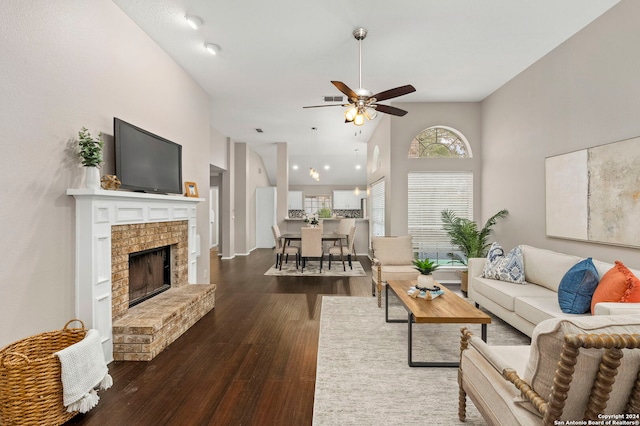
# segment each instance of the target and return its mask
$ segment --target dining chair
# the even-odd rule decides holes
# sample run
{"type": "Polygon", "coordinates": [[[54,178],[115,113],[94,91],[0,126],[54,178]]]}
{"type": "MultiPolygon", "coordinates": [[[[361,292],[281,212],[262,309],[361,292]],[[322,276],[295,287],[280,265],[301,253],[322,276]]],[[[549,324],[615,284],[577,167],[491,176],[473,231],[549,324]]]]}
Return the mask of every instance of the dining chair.
{"type": "MultiPolygon", "coordinates": [[[[348,235],[351,229],[351,227],[355,226],[355,219],[353,218],[342,218],[339,222],[337,229],[333,233],[338,234],[348,235]]],[[[335,241],[329,245],[328,248],[332,246],[338,246],[340,245],[338,241],[335,241]]]]}
{"type": "Polygon", "coordinates": [[[355,255],[354,250],[354,242],[356,230],[356,226],[355,225],[350,228],[348,235],[348,241],[346,246],[335,245],[330,247],[328,251],[329,257],[329,269],[331,269],[331,263],[333,255],[340,255],[343,259],[343,256],[347,256],[349,265],[351,269],[353,269],[352,260],[352,254],[355,255]]]}
{"type": "MultiPolygon", "coordinates": [[[[282,266],[283,242],[279,228],[277,225],[272,225],[272,230],[275,242],[276,262],[275,267],[281,270],[282,266]]],[[[288,244],[284,249],[285,260],[288,264],[288,258],[289,254],[295,255],[296,269],[298,269],[299,260],[300,256],[300,247],[293,245],[288,244]]]]}
{"type": "Polygon", "coordinates": [[[339,222],[337,229],[336,229],[335,233],[342,234],[348,234],[353,226],[355,226],[355,219],[353,218],[342,218],[339,222]]]}
{"type": "Polygon", "coordinates": [[[301,258],[302,272],[303,272],[308,258],[320,258],[320,270],[322,270],[323,257],[324,253],[322,242],[322,228],[303,227],[301,230],[301,258]]]}

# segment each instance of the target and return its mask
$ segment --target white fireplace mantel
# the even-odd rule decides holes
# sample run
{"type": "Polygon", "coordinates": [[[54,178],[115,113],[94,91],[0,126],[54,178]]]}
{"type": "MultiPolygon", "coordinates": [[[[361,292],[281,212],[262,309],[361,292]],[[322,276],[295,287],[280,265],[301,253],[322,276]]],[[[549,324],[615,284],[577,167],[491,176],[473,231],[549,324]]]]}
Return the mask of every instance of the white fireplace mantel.
{"type": "Polygon", "coordinates": [[[76,198],[76,239],[75,316],[84,322],[86,327],[96,329],[100,332],[106,362],[113,361],[112,317],[111,228],[114,225],[188,220],[188,281],[191,285],[196,282],[197,271],[196,218],[196,205],[205,199],[180,196],[162,195],[120,191],[81,189],[68,189],[67,194],[76,198]]]}

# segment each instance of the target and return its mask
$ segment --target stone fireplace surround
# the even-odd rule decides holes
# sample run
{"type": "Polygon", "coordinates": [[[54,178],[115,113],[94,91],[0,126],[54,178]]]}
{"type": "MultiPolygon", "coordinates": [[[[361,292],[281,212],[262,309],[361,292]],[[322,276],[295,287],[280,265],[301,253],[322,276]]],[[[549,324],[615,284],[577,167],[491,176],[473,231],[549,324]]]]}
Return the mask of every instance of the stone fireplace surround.
{"type": "Polygon", "coordinates": [[[215,306],[215,284],[195,284],[197,255],[196,238],[196,203],[204,199],[118,191],[70,189],[66,193],[76,198],[76,317],[82,320],[88,328],[95,328],[100,332],[106,361],[118,360],[147,361],[154,357],[215,306]],[[128,269],[128,253],[165,245],[172,245],[175,253],[172,257],[172,288],[132,308],[128,308],[128,269]]]}

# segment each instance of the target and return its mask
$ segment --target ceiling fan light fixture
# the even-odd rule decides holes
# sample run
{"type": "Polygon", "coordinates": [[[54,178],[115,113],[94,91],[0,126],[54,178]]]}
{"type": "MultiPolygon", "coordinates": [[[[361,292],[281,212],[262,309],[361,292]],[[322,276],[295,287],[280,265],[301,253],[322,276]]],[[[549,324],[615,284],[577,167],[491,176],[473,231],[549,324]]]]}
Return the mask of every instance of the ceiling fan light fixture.
{"type": "Polygon", "coordinates": [[[213,55],[217,55],[218,54],[220,50],[220,46],[216,44],[212,43],[206,43],[205,46],[206,50],[211,54],[213,55]]]}
{"type": "Polygon", "coordinates": [[[365,121],[365,116],[361,113],[357,113],[353,121],[354,125],[359,126],[360,126],[364,125],[365,121]]]}
{"type": "Polygon", "coordinates": [[[203,22],[201,18],[197,16],[193,15],[185,15],[185,19],[188,25],[195,30],[196,30],[201,26],[203,22]]]}
{"type": "Polygon", "coordinates": [[[354,106],[352,106],[346,110],[345,113],[345,119],[350,122],[353,121],[358,112],[358,109],[354,106]]]}
{"type": "Polygon", "coordinates": [[[367,119],[372,120],[376,118],[377,116],[377,112],[375,109],[371,108],[365,108],[364,113],[367,119]]]}

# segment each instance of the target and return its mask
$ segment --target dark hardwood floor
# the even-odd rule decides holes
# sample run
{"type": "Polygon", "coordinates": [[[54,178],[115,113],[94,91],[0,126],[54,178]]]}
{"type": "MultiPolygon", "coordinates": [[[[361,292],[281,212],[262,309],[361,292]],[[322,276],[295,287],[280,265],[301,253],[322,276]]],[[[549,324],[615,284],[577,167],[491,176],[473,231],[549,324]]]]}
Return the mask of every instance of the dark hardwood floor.
{"type": "Polygon", "coordinates": [[[248,256],[222,261],[214,251],[211,256],[211,282],[217,284],[216,307],[151,362],[113,362],[108,366],[115,383],[109,390],[100,392],[101,402],[89,413],[77,415],[66,424],[96,425],[311,425],[312,419],[321,300],[323,295],[365,296],[371,297],[371,271],[369,259],[364,256],[357,257],[367,272],[367,277],[349,277],[306,278],[263,276],[265,272],[276,259],[272,249],[257,249],[248,256]]]}

